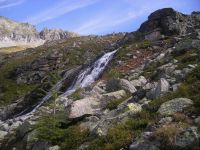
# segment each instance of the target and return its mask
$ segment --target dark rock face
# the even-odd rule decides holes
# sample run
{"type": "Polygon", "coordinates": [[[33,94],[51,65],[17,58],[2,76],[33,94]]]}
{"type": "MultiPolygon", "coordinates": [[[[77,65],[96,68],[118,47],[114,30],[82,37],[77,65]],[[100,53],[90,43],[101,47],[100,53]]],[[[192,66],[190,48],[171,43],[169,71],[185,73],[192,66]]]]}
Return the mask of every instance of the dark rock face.
{"type": "Polygon", "coordinates": [[[154,12],[149,16],[147,21],[142,24],[139,29],[140,32],[144,33],[146,39],[151,39],[149,40],[157,39],[161,37],[161,35],[165,35],[169,36],[174,35],[184,35],[198,27],[199,27],[200,23],[199,22],[200,17],[200,13],[196,12],[195,12],[190,15],[185,15],[181,13],[177,12],[171,8],[164,8],[166,9],[161,9],[154,12]]]}
{"type": "Polygon", "coordinates": [[[35,60],[29,64],[18,67],[15,71],[14,75],[17,81],[17,83],[26,83],[30,84],[33,83],[37,83],[41,81],[46,75],[49,71],[55,70],[61,67],[62,65],[63,58],[63,54],[57,51],[54,51],[54,52],[46,56],[39,58],[35,60]]]}

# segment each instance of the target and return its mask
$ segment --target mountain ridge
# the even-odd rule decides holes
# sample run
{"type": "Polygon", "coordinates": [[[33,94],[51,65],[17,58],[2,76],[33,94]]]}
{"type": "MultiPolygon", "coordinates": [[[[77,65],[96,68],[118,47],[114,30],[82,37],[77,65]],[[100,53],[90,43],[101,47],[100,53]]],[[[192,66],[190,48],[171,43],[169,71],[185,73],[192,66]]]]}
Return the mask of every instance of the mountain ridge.
{"type": "Polygon", "coordinates": [[[79,36],[79,34],[72,32],[66,31],[59,29],[50,29],[44,28],[42,31],[38,32],[35,27],[35,26],[28,23],[23,23],[15,21],[12,20],[2,16],[0,16],[0,38],[1,42],[0,43],[0,47],[7,47],[24,45],[37,46],[44,44],[46,41],[50,41],[66,39],[71,37],[75,37],[79,36]]]}

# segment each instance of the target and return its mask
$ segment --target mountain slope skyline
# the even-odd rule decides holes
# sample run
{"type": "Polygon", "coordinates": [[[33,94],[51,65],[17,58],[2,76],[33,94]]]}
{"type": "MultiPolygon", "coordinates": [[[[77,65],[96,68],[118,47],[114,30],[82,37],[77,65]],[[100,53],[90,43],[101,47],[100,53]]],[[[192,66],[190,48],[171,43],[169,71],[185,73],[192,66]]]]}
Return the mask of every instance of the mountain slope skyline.
{"type": "Polygon", "coordinates": [[[113,0],[104,1],[102,0],[68,0],[66,1],[62,0],[56,1],[50,0],[46,1],[20,0],[0,0],[0,16],[4,16],[13,20],[20,22],[27,22],[36,26],[37,30],[40,31],[45,27],[52,29],[53,28],[59,28],[61,29],[79,33],[83,35],[96,34],[100,35],[104,34],[108,34],[114,32],[128,32],[133,31],[138,29],[139,25],[147,19],[149,13],[155,10],[160,9],[166,7],[171,7],[178,11],[189,14],[193,11],[200,11],[200,2],[197,0],[186,0],[180,3],[180,0],[169,0],[165,1],[155,0],[151,1],[139,0],[134,1],[130,0],[122,0],[117,2],[113,0]]]}

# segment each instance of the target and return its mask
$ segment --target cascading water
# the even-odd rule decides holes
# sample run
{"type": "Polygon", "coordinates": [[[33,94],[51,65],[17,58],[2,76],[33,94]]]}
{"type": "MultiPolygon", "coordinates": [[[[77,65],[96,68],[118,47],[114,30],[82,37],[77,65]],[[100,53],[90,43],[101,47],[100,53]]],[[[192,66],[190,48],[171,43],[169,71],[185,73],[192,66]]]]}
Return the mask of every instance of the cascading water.
{"type": "MultiPolygon", "coordinates": [[[[105,54],[100,58],[96,61],[90,66],[83,70],[77,77],[77,78],[70,88],[68,88],[64,94],[60,95],[60,97],[64,97],[68,96],[74,92],[79,88],[82,88],[87,86],[94,82],[96,80],[97,80],[101,73],[103,72],[110,60],[112,60],[113,57],[117,50],[113,50],[115,51],[109,52],[105,54]]],[[[51,91],[47,93],[47,95],[43,98],[41,102],[34,107],[35,108],[31,111],[25,114],[23,112],[17,115],[18,116],[17,118],[23,119],[23,120],[32,116],[35,111],[45,102],[51,97],[52,97],[52,92],[53,90],[57,90],[62,86],[62,82],[60,80],[52,89],[51,91]],[[21,115],[22,114],[24,115],[21,115]]]]}
{"type": "Polygon", "coordinates": [[[78,88],[82,88],[87,86],[94,82],[104,70],[111,59],[112,59],[114,54],[115,54],[117,50],[114,51],[110,52],[109,52],[105,54],[99,59],[91,66],[90,66],[84,70],[81,74],[79,74],[76,81],[62,96],[68,96],[78,89],[78,88]]]}

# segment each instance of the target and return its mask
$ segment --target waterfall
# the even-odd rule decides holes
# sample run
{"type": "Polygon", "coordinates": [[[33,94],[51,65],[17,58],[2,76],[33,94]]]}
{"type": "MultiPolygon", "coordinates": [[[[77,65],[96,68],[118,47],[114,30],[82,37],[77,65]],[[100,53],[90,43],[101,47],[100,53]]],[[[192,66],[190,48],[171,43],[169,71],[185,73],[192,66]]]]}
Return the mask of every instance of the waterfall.
{"type": "MultiPolygon", "coordinates": [[[[97,60],[91,65],[86,68],[79,74],[74,82],[64,93],[65,94],[60,95],[62,98],[63,96],[65,97],[70,95],[74,92],[79,88],[87,87],[89,85],[97,80],[102,72],[103,72],[107,65],[113,57],[117,50],[115,50],[110,52],[109,52],[105,54],[97,60]]],[[[35,106],[34,107],[31,111],[25,114],[24,115],[22,111],[21,113],[17,115],[18,117],[16,118],[24,119],[28,118],[33,115],[34,112],[45,102],[52,97],[52,93],[53,89],[58,90],[62,85],[62,81],[59,81],[52,89],[50,92],[48,92],[46,96],[42,99],[40,103],[35,106]]]]}
{"type": "Polygon", "coordinates": [[[113,50],[115,51],[109,52],[105,54],[93,64],[87,68],[81,73],[78,76],[75,82],[74,83],[62,96],[68,96],[74,92],[79,88],[87,87],[89,85],[98,79],[99,75],[103,72],[109,62],[113,57],[117,50],[113,50]]]}

